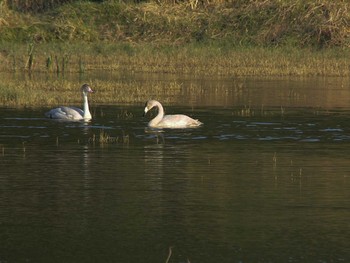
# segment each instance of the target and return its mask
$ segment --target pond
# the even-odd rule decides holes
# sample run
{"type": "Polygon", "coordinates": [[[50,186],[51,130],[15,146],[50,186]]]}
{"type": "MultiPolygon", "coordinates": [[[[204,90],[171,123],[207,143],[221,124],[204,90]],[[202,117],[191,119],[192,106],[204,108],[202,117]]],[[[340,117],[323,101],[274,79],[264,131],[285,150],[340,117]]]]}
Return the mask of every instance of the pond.
{"type": "Polygon", "coordinates": [[[90,122],[59,122],[43,117],[48,108],[0,108],[0,262],[233,262],[345,262],[349,261],[350,175],[350,86],[347,79],[257,79],[247,78],[230,88],[232,80],[183,80],[185,90],[194,81],[202,88],[201,96],[189,98],[184,95],[159,99],[171,102],[163,105],[168,114],[183,113],[200,120],[205,125],[194,129],[151,130],[146,127],[153,114],[143,117],[144,101],[132,104],[116,105],[89,104],[94,119],[90,122]]]}

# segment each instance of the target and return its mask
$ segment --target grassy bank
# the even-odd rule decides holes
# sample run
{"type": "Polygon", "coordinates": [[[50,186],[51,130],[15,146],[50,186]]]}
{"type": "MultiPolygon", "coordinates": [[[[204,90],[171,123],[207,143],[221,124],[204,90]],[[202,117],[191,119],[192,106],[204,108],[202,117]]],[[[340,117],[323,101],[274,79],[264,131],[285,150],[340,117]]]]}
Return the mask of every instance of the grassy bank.
{"type": "Polygon", "coordinates": [[[44,42],[61,41],[65,42],[78,40],[88,42],[102,41],[113,42],[142,43],[153,43],[173,45],[181,45],[189,43],[204,43],[212,41],[227,42],[232,46],[239,45],[284,46],[282,45],[303,47],[312,46],[320,48],[337,46],[348,47],[350,43],[348,25],[350,21],[349,5],[346,1],[340,0],[329,1],[325,0],[268,0],[264,1],[252,0],[231,0],[223,1],[216,0],[198,1],[194,0],[174,1],[140,1],[136,4],[131,1],[90,1],[56,0],[57,4],[49,8],[44,8],[45,1],[36,0],[30,1],[20,1],[9,0],[1,2],[1,33],[0,40],[23,42],[31,41],[44,42]],[[42,11],[30,12],[37,9],[39,4],[43,5],[42,11]],[[22,7],[21,2],[26,2],[27,7],[22,7]],[[5,4],[9,2],[14,4],[5,4]]]}
{"type": "MultiPolygon", "coordinates": [[[[341,0],[330,1],[326,0],[308,1],[296,0],[268,0],[264,1],[252,0],[244,1],[240,0],[222,1],[217,0],[197,1],[193,0],[175,1],[107,1],[41,0],[27,1],[7,0],[0,3],[0,72],[10,72],[14,74],[27,73],[31,76],[44,73],[48,76],[90,72],[99,70],[114,72],[133,72],[187,74],[198,76],[350,76],[350,33],[348,29],[350,22],[350,4],[341,0]]],[[[80,103],[80,96],[75,96],[77,87],[71,82],[19,81],[3,82],[0,87],[0,104],[15,106],[41,106],[65,103],[80,103]]],[[[180,84],[175,82],[168,87],[161,86],[143,91],[138,85],[129,86],[124,83],[92,83],[104,91],[105,96],[92,98],[97,103],[116,103],[110,95],[118,91],[118,102],[132,103],[141,100],[151,92],[155,95],[161,96],[164,91],[182,95],[180,84]]],[[[197,94],[194,88],[191,95],[197,94]]]]}
{"type": "Polygon", "coordinates": [[[349,4],[343,1],[297,1],[287,0],[249,1],[180,1],[176,4],[166,0],[160,4],[156,1],[147,1],[139,3],[115,1],[101,1],[97,2],[83,1],[57,1],[56,5],[39,8],[45,1],[32,1],[34,6],[20,6],[17,1],[1,2],[0,9],[0,47],[1,71],[16,71],[81,72],[94,69],[117,70],[121,69],[146,72],[163,72],[220,75],[330,75],[345,76],[349,75],[349,53],[350,34],[347,29],[350,22],[349,4]]]}

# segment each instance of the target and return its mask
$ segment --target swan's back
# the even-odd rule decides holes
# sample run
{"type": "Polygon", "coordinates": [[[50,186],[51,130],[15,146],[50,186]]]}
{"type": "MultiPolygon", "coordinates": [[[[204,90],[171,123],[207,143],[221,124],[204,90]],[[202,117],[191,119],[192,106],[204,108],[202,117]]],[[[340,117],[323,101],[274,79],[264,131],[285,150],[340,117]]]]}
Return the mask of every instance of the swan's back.
{"type": "Polygon", "coordinates": [[[75,107],[71,107],[61,106],[60,107],[53,109],[45,113],[45,116],[52,119],[72,120],[79,120],[83,119],[84,112],[80,109],[75,107]]]}
{"type": "Polygon", "coordinates": [[[165,128],[186,128],[197,127],[203,124],[198,120],[192,118],[186,115],[180,114],[176,114],[174,115],[165,115],[162,120],[158,123],[156,127],[165,128]]]}

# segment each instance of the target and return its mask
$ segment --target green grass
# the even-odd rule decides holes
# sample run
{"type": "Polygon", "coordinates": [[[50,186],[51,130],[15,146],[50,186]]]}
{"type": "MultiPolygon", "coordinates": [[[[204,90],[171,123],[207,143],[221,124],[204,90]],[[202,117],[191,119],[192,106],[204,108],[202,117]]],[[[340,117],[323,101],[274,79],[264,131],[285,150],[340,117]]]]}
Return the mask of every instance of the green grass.
{"type": "Polygon", "coordinates": [[[350,20],[350,4],[340,0],[330,1],[325,0],[315,1],[270,0],[266,1],[205,1],[201,4],[193,5],[191,1],[185,1],[174,4],[170,1],[163,1],[161,5],[155,1],[147,1],[136,4],[129,1],[103,1],[99,2],[81,1],[73,1],[63,4],[58,0],[54,1],[50,8],[44,8],[44,2],[37,0],[25,6],[15,1],[12,9],[2,2],[0,6],[0,57],[2,61],[0,71],[65,72],[82,72],[100,69],[107,70],[123,70],[140,72],[219,75],[319,75],[348,76],[350,35],[348,31],[350,20]],[[15,10],[24,10],[28,12],[20,12],[15,10]],[[36,10],[41,12],[30,12],[36,10]]]}

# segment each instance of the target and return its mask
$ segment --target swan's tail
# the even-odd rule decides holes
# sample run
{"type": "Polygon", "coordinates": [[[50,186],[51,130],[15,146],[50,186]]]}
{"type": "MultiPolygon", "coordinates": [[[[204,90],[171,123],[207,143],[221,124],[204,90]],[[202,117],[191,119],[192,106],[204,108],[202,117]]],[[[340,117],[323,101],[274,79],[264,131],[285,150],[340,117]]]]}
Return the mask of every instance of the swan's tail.
{"type": "Polygon", "coordinates": [[[190,126],[194,127],[198,127],[204,124],[197,119],[194,119],[190,126]]]}

